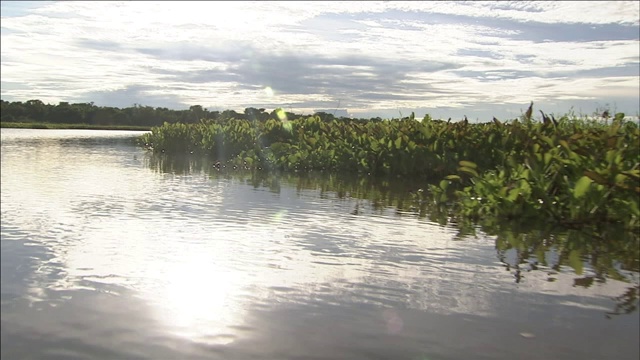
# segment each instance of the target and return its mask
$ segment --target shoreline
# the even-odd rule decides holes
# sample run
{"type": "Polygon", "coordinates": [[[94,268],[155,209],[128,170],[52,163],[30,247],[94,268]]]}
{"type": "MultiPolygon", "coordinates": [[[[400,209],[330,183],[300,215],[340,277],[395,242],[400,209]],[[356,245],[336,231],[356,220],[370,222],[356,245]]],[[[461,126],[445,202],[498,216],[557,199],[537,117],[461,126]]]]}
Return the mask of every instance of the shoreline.
{"type": "Polygon", "coordinates": [[[68,124],[46,123],[36,122],[38,123],[26,122],[0,122],[0,128],[38,129],[73,129],[102,130],[117,130],[140,131],[151,131],[152,126],[123,125],[105,125],[83,124],[68,124]]]}

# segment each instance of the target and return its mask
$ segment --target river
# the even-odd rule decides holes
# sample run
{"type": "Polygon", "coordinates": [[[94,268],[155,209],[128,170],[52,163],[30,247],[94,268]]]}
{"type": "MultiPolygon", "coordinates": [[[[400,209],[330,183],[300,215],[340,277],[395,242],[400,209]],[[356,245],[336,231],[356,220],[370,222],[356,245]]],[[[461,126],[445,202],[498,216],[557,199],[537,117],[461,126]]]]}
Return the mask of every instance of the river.
{"type": "Polygon", "coordinates": [[[1,129],[1,359],[514,359],[638,359],[640,355],[637,302],[638,271],[621,265],[614,254],[607,254],[616,265],[602,273],[588,258],[571,255],[572,266],[552,264],[562,251],[551,248],[542,255],[526,254],[516,245],[503,250],[495,236],[479,231],[474,235],[463,235],[454,224],[442,225],[397,198],[416,189],[402,184],[372,185],[337,175],[260,175],[216,168],[206,161],[168,160],[151,155],[132,142],[141,132],[114,131],[1,129]]]}

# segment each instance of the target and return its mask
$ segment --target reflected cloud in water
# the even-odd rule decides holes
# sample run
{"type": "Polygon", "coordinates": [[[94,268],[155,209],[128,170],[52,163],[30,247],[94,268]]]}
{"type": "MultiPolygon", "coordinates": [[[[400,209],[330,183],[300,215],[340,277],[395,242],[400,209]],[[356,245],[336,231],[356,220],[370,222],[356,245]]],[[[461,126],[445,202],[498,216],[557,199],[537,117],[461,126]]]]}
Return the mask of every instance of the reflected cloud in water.
{"type": "MultiPolygon", "coordinates": [[[[575,270],[567,266],[554,267],[554,250],[548,252],[549,261],[530,266],[530,257],[523,260],[518,248],[502,249],[492,235],[458,237],[459,231],[452,223],[444,226],[419,215],[421,210],[398,206],[412,187],[356,182],[334,177],[322,180],[219,173],[206,167],[206,162],[177,165],[155,160],[143,151],[120,142],[92,144],[88,150],[79,145],[60,150],[53,136],[35,155],[33,149],[15,144],[21,140],[2,132],[2,267],[3,335],[6,321],[18,327],[39,326],[48,320],[55,331],[70,332],[81,338],[78,328],[95,326],[103,340],[85,340],[92,344],[126,340],[126,335],[108,335],[115,329],[131,335],[134,346],[171,339],[186,353],[216,354],[215,358],[257,358],[306,356],[316,350],[334,358],[374,356],[413,357],[423,354],[452,356],[455,332],[473,339],[462,341],[469,349],[497,359],[501,351],[519,357],[518,345],[498,347],[500,336],[516,336],[515,344],[531,340],[517,333],[534,334],[539,344],[558,344],[540,332],[559,334],[584,325],[583,332],[596,331],[602,323],[592,317],[594,312],[603,315],[615,306],[613,299],[639,280],[636,272],[628,271],[626,281],[611,279],[587,287],[577,286],[575,270]],[[49,320],[25,316],[24,301],[49,316],[49,320]],[[71,315],[67,324],[59,319],[75,309],[87,319],[71,315]],[[183,344],[200,344],[197,351],[183,344]],[[516,266],[522,280],[516,282],[516,266]]],[[[625,324],[630,331],[621,336],[622,345],[638,329],[625,324]]],[[[582,278],[596,274],[585,262],[582,278]]],[[[524,342],[522,347],[535,351],[535,346],[524,342]]]]}

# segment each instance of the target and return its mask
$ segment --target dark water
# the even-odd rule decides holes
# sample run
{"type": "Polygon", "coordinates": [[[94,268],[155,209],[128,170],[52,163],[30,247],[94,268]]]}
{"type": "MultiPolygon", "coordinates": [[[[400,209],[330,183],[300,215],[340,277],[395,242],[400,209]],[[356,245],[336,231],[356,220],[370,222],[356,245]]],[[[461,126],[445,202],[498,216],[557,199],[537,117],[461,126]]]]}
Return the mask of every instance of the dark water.
{"type": "Polygon", "coordinates": [[[475,236],[465,235],[454,225],[440,225],[405,197],[414,186],[395,182],[378,184],[335,176],[273,176],[216,171],[205,161],[170,160],[154,157],[135,147],[130,139],[138,132],[71,130],[2,130],[1,177],[1,358],[9,359],[639,359],[639,323],[637,307],[638,261],[633,251],[613,246],[583,249],[585,241],[563,238],[563,234],[504,232],[493,236],[478,230],[475,236]]]}

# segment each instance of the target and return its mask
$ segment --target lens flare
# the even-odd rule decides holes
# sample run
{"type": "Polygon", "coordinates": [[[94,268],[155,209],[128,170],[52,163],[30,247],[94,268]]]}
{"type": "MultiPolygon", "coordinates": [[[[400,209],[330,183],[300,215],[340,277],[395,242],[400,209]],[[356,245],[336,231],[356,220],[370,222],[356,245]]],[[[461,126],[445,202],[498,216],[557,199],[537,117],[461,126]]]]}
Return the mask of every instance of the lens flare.
{"type": "Polygon", "coordinates": [[[287,210],[280,210],[274,215],[273,220],[274,222],[278,223],[282,222],[287,214],[287,210]]]}
{"type": "Polygon", "coordinates": [[[393,309],[386,309],[383,313],[384,318],[387,326],[387,332],[390,334],[397,334],[401,332],[403,328],[403,321],[397,312],[393,309]]]}
{"type": "Polygon", "coordinates": [[[273,97],[274,96],[274,92],[272,88],[268,86],[264,89],[265,94],[269,97],[273,97]]]}
{"type": "Polygon", "coordinates": [[[289,121],[286,112],[281,108],[279,108],[275,110],[277,116],[283,124],[283,127],[286,131],[291,132],[292,130],[292,125],[289,121]]]}
{"type": "Polygon", "coordinates": [[[286,113],[282,108],[279,108],[275,110],[276,112],[276,114],[281,121],[284,122],[288,121],[286,113]]]}

